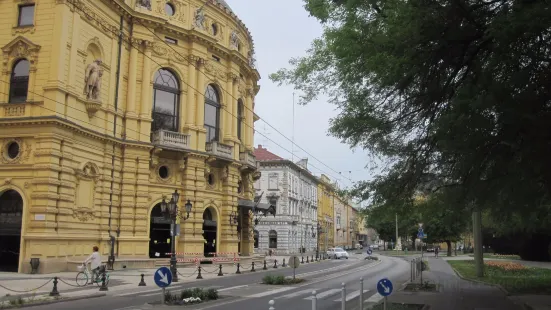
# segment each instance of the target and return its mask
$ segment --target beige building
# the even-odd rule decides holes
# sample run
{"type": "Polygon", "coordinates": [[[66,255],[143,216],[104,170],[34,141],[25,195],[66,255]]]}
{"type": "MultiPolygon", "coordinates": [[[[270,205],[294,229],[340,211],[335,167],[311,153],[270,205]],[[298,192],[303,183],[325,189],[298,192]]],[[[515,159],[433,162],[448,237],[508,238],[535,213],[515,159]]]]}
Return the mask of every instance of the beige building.
{"type": "Polygon", "coordinates": [[[223,0],[10,0],[0,2],[0,44],[3,56],[0,86],[0,269],[29,272],[31,258],[39,263],[38,272],[52,272],[70,269],[79,264],[97,244],[104,258],[111,257],[130,267],[155,266],[155,260],[166,258],[171,249],[170,221],[163,215],[160,204],[163,199],[178,190],[180,235],[175,242],[176,252],[188,255],[210,256],[217,252],[252,254],[253,238],[250,208],[254,193],[253,182],[258,176],[253,152],[254,98],[258,91],[259,74],[255,68],[253,40],[247,28],[223,0]],[[188,215],[183,208],[188,201],[193,207],[188,215]]]}

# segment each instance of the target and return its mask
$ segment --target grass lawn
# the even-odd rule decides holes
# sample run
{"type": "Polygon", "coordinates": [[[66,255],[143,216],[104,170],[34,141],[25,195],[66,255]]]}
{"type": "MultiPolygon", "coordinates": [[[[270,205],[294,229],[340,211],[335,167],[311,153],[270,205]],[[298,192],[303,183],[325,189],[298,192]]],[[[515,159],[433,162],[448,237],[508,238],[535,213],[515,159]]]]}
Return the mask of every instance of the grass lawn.
{"type": "MultiPolygon", "coordinates": [[[[520,256],[516,255],[502,255],[498,254],[484,253],[483,256],[484,258],[495,259],[499,259],[516,260],[521,260],[520,256]]],[[[469,256],[474,258],[474,254],[470,254],[469,256]]]]}
{"type": "Polygon", "coordinates": [[[405,251],[396,251],[390,250],[388,251],[378,251],[377,253],[381,255],[392,256],[396,256],[415,255],[420,255],[421,253],[421,251],[409,251],[408,250],[407,255],[405,251]]]}
{"type": "Polygon", "coordinates": [[[497,262],[495,261],[485,262],[484,278],[476,278],[475,261],[448,261],[449,264],[465,278],[477,280],[500,285],[512,294],[551,294],[551,269],[524,267],[518,263],[510,262],[497,262]]]}

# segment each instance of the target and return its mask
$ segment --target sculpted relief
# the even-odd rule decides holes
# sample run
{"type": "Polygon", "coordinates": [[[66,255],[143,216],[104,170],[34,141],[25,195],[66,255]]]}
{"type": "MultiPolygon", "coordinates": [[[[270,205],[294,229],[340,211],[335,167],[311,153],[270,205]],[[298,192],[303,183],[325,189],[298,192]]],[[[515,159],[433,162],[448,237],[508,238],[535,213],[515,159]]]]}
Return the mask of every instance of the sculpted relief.
{"type": "Polygon", "coordinates": [[[239,45],[239,40],[236,30],[232,31],[232,32],[230,36],[230,48],[237,49],[238,49],[239,45]]]}
{"type": "Polygon", "coordinates": [[[204,12],[202,7],[195,11],[194,24],[195,27],[201,29],[201,30],[205,30],[205,17],[204,12]]]}
{"type": "Polygon", "coordinates": [[[148,9],[149,10],[153,9],[151,7],[151,0],[138,0],[137,2],[138,6],[140,6],[148,9]]]}
{"type": "Polygon", "coordinates": [[[87,66],[84,77],[85,78],[84,93],[86,95],[86,99],[97,101],[101,101],[101,81],[103,73],[101,66],[102,60],[97,59],[87,66]]]}

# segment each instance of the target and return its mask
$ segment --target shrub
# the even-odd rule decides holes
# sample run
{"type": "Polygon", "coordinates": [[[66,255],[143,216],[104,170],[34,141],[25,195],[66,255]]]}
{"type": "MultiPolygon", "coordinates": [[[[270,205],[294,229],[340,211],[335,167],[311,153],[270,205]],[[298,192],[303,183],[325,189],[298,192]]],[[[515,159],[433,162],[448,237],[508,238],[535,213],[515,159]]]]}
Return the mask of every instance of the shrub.
{"type": "Polygon", "coordinates": [[[270,274],[267,275],[263,277],[263,281],[261,281],[265,284],[274,284],[274,276],[270,274]]]}

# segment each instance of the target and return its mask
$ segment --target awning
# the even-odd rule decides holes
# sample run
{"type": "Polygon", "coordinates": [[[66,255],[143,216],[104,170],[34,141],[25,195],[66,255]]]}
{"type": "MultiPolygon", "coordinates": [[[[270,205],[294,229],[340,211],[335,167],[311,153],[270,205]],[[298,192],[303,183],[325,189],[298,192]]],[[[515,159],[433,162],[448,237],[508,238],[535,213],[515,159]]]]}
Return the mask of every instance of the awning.
{"type": "Polygon", "coordinates": [[[253,210],[256,205],[256,212],[261,212],[265,214],[275,214],[275,206],[269,205],[271,204],[262,203],[258,203],[258,206],[256,202],[249,200],[242,199],[238,199],[238,207],[245,209],[249,209],[253,210]]]}

